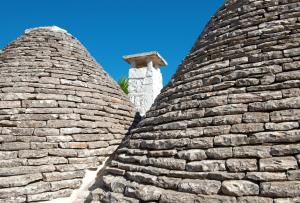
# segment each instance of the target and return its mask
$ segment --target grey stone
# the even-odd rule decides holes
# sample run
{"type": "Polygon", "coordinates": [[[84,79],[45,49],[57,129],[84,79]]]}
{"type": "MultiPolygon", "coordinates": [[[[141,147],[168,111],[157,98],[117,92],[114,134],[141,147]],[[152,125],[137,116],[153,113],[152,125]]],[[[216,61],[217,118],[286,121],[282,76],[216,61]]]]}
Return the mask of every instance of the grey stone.
{"type": "Polygon", "coordinates": [[[181,159],[167,158],[148,158],[146,161],[147,164],[158,167],[164,168],[177,170],[181,170],[185,169],[186,161],[181,159]]]}
{"type": "Polygon", "coordinates": [[[269,146],[263,146],[257,145],[259,146],[250,146],[234,147],[233,150],[233,155],[234,157],[247,158],[266,158],[271,157],[270,150],[271,152],[271,147],[269,146]]]}
{"type": "Polygon", "coordinates": [[[216,171],[225,171],[226,169],[225,165],[225,161],[223,160],[204,160],[200,161],[190,162],[186,164],[186,170],[189,171],[197,171],[201,172],[216,171]]]}
{"type": "Polygon", "coordinates": [[[256,133],[250,136],[249,138],[249,142],[253,144],[260,143],[281,143],[292,142],[296,142],[300,140],[300,130],[293,130],[289,131],[276,131],[264,132],[256,133]]]}
{"type": "Polygon", "coordinates": [[[272,122],[276,122],[293,121],[298,121],[300,118],[300,110],[298,109],[288,109],[290,110],[274,111],[270,113],[270,118],[272,122]]]}
{"type": "Polygon", "coordinates": [[[238,124],[232,125],[231,132],[234,133],[248,133],[259,132],[264,131],[264,124],[260,123],[249,123],[245,124],[238,124]]]}
{"type": "Polygon", "coordinates": [[[223,159],[230,158],[234,155],[232,153],[232,149],[231,147],[228,147],[224,148],[212,148],[207,150],[206,153],[207,157],[210,159],[223,159]]]}
{"type": "Polygon", "coordinates": [[[259,193],[259,186],[256,184],[252,182],[243,180],[228,180],[222,182],[222,187],[221,189],[224,194],[235,196],[241,196],[254,195],[258,195],[259,193]]]}
{"type": "Polygon", "coordinates": [[[206,154],[204,150],[196,149],[190,149],[192,150],[180,151],[178,152],[177,155],[180,159],[185,159],[189,161],[202,160],[207,158],[206,154]]]}
{"type": "Polygon", "coordinates": [[[276,157],[264,159],[260,159],[259,162],[259,167],[260,171],[271,171],[269,172],[278,171],[286,171],[292,169],[298,169],[298,165],[296,160],[295,157],[289,156],[291,157],[276,157]]]}
{"type": "Polygon", "coordinates": [[[254,181],[283,181],[287,179],[287,177],[285,173],[281,172],[248,172],[246,176],[246,178],[254,181]]]}
{"type": "Polygon", "coordinates": [[[81,170],[79,171],[62,172],[55,172],[47,173],[43,173],[43,180],[48,182],[53,181],[68,180],[78,178],[82,178],[85,174],[85,172],[81,170]]]}
{"type": "Polygon", "coordinates": [[[199,194],[213,195],[218,193],[221,187],[221,183],[220,181],[210,180],[200,180],[186,179],[182,181],[181,181],[179,185],[178,186],[179,191],[192,193],[199,194]]]}
{"type": "Polygon", "coordinates": [[[265,122],[264,123],[269,121],[269,113],[255,112],[248,112],[243,114],[243,122],[250,123],[261,123],[265,122]]]}
{"type": "Polygon", "coordinates": [[[256,171],[258,168],[257,164],[257,160],[255,159],[227,159],[226,161],[226,165],[230,172],[235,172],[252,171],[256,171]]]}
{"type": "Polygon", "coordinates": [[[51,182],[50,184],[52,192],[53,191],[55,191],[65,189],[75,189],[79,188],[82,182],[81,180],[77,179],[73,179],[71,180],[66,180],[51,182]]]}
{"type": "Polygon", "coordinates": [[[260,187],[261,189],[261,194],[265,196],[274,198],[275,197],[298,197],[300,193],[300,181],[281,181],[279,182],[263,182],[260,187]]]}
{"type": "Polygon", "coordinates": [[[55,170],[55,167],[52,165],[43,165],[41,166],[24,166],[10,167],[9,170],[6,168],[0,168],[0,176],[10,176],[26,174],[38,173],[45,172],[50,172],[55,170]]]}
{"type": "Polygon", "coordinates": [[[268,130],[277,131],[290,130],[299,128],[299,123],[297,122],[285,122],[281,123],[267,123],[265,124],[265,128],[268,130]]]}
{"type": "Polygon", "coordinates": [[[12,159],[17,158],[18,154],[18,152],[16,151],[0,151],[0,160],[12,159]]]}
{"type": "Polygon", "coordinates": [[[275,145],[271,147],[271,154],[274,156],[281,156],[290,155],[299,154],[300,152],[300,144],[289,144],[285,145],[275,145]]]}
{"type": "Polygon", "coordinates": [[[28,195],[28,201],[36,202],[37,201],[49,200],[53,198],[54,199],[66,197],[69,197],[72,193],[73,190],[71,189],[63,189],[65,190],[61,190],[53,192],[44,192],[44,193],[28,195]]]}
{"type": "Polygon", "coordinates": [[[238,203],[273,203],[273,199],[271,198],[264,197],[252,196],[245,196],[243,197],[238,197],[237,200],[238,203]]]}
{"type": "Polygon", "coordinates": [[[45,150],[20,150],[18,154],[19,157],[22,158],[37,158],[44,157],[48,155],[48,152],[45,150]]]}
{"type": "Polygon", "coordinates": [[[244,145],[248,143],[247,139],[247,135],[243,134],[224,134],[226,135],[222,135],[214,137],[214,145],[219,146],[233,146],[244,145]]]}
{"type": "Polygon", "coordinates": [[[211,148],[213,145],[213,137],[202,137],[204,138],[199,138],[191,139],[189,144],[188,146],[189,148],[204,149],[211,148]]]}
{"type": "Polygon", "coordinates": [[[38,173],[36,174],[22,175],[18,176],[0,177],[0,188],[6,188],[22,186],[27,185],[30,183],[35,182],[42,179],[42,174],[38,173]]]}
{"type": "Polygon", "coordinates": [[[288,180],[294,181],[295,180],[300,181],[300,170],[292,170],[287,172],[287,176],[288,180]]]}
{"type": "Polygon", "coordinates": [[[63,164],[68,163],[68,160],[66,158],[62,157],[43,157],[45,158],[33,159],[28,159],[28,165],[33,165],[37,166],[38,165],[55,164],[63,164]]]}

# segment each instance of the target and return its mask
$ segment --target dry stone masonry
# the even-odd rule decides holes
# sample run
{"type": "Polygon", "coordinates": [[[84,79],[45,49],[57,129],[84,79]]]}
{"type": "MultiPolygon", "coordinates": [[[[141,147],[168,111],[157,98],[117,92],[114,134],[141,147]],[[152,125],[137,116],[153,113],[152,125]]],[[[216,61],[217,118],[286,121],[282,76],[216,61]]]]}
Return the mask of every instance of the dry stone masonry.
{"type": "Polygon", "coordinates": [[[72,192],[80,186],[86,169],[96,169],[108,156],[114,152],[127,132],[133,121],[133,106],[118,86],[95,61],[81,44],[67,32],[56,27],[44,27],[27,30],[23,35],[3,49],[0,55],[0,203],[39,202],[57,198],[70,196],[72,192]]]}
{"type": "Polygon", "coordinates": [[[91,189],[93,202],[120,202],[201,203],[291,203],[300,202],[300,130],[299,126],[300,114],[300,0],[228,0],[215,14],[169,83],[164,89],[137,128],[131,131],[129,140],[117,153],[100,174],[98,182],[91,189]]]}

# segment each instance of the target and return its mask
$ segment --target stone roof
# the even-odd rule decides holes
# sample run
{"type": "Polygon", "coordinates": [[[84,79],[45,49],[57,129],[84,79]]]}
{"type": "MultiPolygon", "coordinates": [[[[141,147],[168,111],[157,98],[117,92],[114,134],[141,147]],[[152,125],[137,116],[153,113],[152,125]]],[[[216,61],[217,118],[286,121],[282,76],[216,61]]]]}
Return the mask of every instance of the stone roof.
{"type": "Polygon", "coordinates": [[[259,202],[300,202],[299,166],[300,162],[300,131],[299,127],[300,111],[300,35],[299,30],[300,0],[228,0],[215,14],[169,83],[164,89],[137,128],[131,132],[129,141],[118,152],[99,175],[99,181],[91,188],[93,200],[97,202],[147,202],[178,203],[203,202],[207,203],[226,202],[234,203],[259,202]]]}
{"type": "Polygon", "coordinates": [[[85,169],[95,169],[114,152],[132,124],[134,115],[133,106],[118,85],[96,62],[78,40],[65,31],[57,27],[42,27],[28,30],[20,37],[5,47],[0,55],[0,202],[38,202],[55,198],[70,196],[73,190],[80,186],[85,169]]]}

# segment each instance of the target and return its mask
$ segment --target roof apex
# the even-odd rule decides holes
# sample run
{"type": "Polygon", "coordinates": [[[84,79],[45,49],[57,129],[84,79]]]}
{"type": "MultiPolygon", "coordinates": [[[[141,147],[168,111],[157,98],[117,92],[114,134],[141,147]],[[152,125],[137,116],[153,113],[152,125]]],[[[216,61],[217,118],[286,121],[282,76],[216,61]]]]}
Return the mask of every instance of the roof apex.
{"type": "Polygon", "coordinates": [[[38,27],[30,28],[25,30],[25,34],[29,33],[33,31],[40,30],[45,30],[49,31],[58,32],[68,33],[67,31],[57,26],[40,26],[42,27],[38,27]]]}

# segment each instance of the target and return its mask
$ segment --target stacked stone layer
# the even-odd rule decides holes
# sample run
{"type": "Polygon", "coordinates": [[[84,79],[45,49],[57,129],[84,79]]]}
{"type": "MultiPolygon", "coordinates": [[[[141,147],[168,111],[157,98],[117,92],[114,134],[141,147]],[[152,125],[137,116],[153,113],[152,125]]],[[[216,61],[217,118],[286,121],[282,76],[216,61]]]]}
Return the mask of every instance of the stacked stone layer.
{"type": "Polygon", "coordinates": [[[299,127],[300,109],[300,0],[229,0],[219,9],[195,44],[191,51],[180,66],[173,78],[158,97],[155,103],[136,129],[132,131],[127,145],[118,150],[118,153],[106,168],[92,194],[94,202],[141,202],[184,203],[197,202],[214,203],[218,202],[261,203],[300,202],[300,131],[299,127]]]}
{"type": "Polygon", "coordinates": [[[62,30],[54,27],[47,27],[29,30],[19,38],[7,46],[0,55],[0,202],[6,203],[29,202],[38,202],[71,195],[72,191],[80,186],[86,169],[93,169],[100,165],[109,155],[113,153],[124,137],[133,120],[133,108],[126,96],[108,75],[94,60],[78,40],[62,30]]]}

